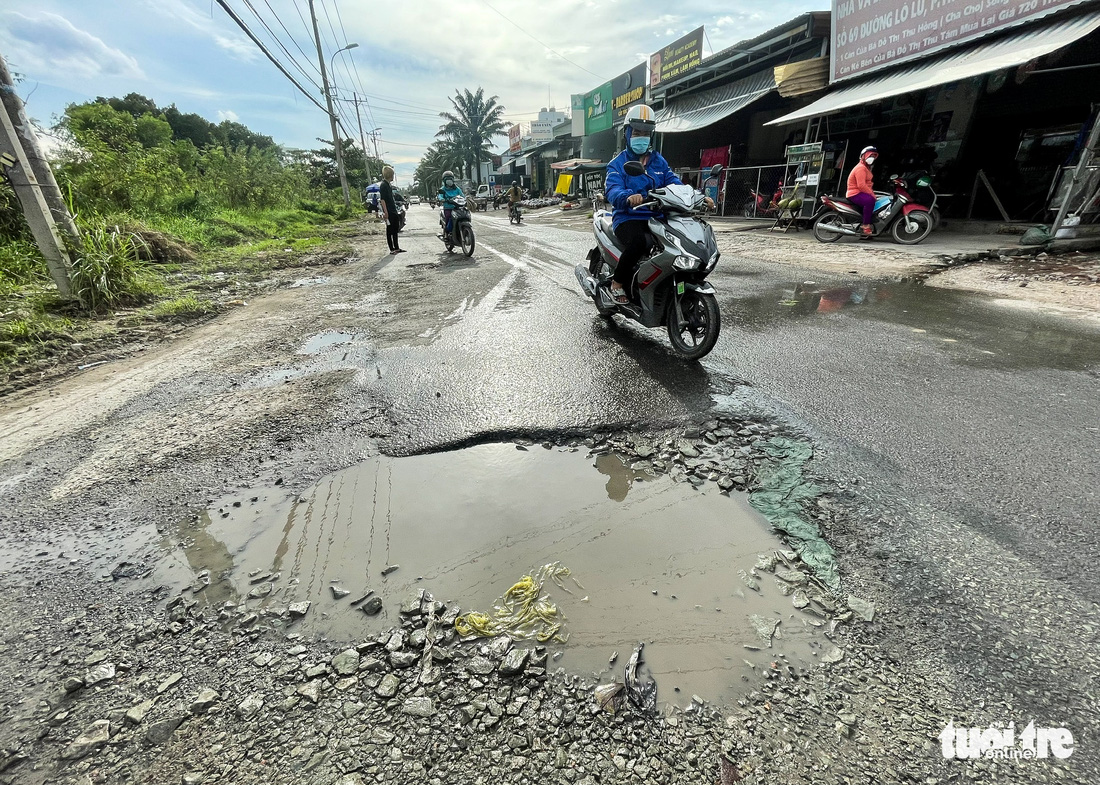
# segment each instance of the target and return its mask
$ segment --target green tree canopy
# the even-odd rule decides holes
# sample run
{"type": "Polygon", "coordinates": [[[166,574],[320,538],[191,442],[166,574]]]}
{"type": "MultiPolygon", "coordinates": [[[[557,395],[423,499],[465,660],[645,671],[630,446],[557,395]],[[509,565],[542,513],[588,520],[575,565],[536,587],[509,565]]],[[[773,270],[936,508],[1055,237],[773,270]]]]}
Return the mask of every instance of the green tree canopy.
{"type": "Polygon", "coordinates": [[[483,89],[479,86],[475,92],[468,90],[458,91],[450,100],[453,107],[453,112],[441,112],[440,116],[446,121],[437,133],[437,138],[448,143],[449,147],[458,154],[468,176],[480,182],[479,162],[491,159],[492,138],[506,134],[505,124],[502,116],[504,107],[498,104],[498,96],[485,97],[483,89]]]}

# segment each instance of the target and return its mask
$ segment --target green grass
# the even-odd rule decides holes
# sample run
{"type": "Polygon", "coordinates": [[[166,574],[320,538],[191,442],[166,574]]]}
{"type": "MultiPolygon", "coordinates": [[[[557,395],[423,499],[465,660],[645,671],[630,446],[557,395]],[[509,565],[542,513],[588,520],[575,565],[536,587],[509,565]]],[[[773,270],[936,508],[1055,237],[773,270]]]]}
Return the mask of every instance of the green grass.
{"type": "Polygon", "coordinates": [[[148,312],[154,319],[167,321],[194,318],[208,314],[217,310],[217,305],[209,299],[197,297],[193,294],[186,294],[171,299],[158,302],[151,307],[148,312]]]}
{"type": "Polygon", "coordinates": [[[89,310],[98,311],[124,304],[130,304],[145,301],[163,292],[163,283],[139,256],[144,243],[136,234],[122,230],[116,225],[96,222],[81,228],[81,242],[75,253],[71,275],[73,291],[89,310]]]}
{"type": "MultiPolygon", "coordinates": [[[[341,222],[340,206],[302,200],[293,208],[253,212],[221,209],[134,214],[122,213],[81,222],[82,243],[74,252],[73,284],[87,305],[84,310],[60,301],[41,255],[30,241],[0,241],[0,382],[22,368],[64,351],[76,341],[86,344],[116,332],[119,326],[192,320],[217,311],[220,292],[236,283],[262,279],[275,269],[309,264],[319,256],[352,255],[348,236],[361,233],[363,227],[341,222]],[[161,232],[191,251],[195,258],[143,261],[141,232],[161,232]]],[[[378,233],[375,227],[367,227],[365,233],[378,233]]]]}
{"type": "Polygon", "coordinates": [[[7,371],[25,362],[51,355],[73,342],[74,320],[55,312],[60,303],[55,292],[42,287],[32,287],[21,293],[19,299],[14,302],[8,298],[0,298],[0,369],[7,371]]]}

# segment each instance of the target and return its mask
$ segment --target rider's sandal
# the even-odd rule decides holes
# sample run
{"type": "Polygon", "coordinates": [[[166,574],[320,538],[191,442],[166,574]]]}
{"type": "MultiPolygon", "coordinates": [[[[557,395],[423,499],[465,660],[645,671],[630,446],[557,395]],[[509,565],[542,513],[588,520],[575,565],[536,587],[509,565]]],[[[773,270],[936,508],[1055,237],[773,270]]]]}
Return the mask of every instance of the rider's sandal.
{"type": "Polygon", "coordinates": [[[624,290],[618,290],[618,291],[611,289],[610,293],[613,300],[616,304],[623,305],[629,304],[630,301],[624,290]]]}

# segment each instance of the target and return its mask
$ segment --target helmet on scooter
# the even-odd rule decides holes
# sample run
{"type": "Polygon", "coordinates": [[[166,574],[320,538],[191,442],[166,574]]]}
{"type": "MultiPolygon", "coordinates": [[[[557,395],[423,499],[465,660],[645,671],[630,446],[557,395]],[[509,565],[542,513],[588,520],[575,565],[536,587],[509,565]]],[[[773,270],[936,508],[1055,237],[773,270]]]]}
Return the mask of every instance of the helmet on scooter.
{"type": "Polygon", "coordinates": [[[861,150],[859,158],[860,162],[866,162],[868,157],[877,158],[878,154],[877,146],[868,146],[861,150]]]}
{"type": "Polygon", "coordinates": [[[443,185],[448,187],[453,186],[454,182],[454,175],[452,171],[448,170],[443,172],[441,180],[442,179],[443,185]],[[450,186],[448,186],[448,180],[450,180],[450,186]]]}
{"type": "Polygon", "coordinates": [[[635,155],[641,155],[649,149],[656,124],[656,117],[652,108],[644,104],[637,104],[629,109],[624,119],[624,136],[626,144],[635,155]]]}

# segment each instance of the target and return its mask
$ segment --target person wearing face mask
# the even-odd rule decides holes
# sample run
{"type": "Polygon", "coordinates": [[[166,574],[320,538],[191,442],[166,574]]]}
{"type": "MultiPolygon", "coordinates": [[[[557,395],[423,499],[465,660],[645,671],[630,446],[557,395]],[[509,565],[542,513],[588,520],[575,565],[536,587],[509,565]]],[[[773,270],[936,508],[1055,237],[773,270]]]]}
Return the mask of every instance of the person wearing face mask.
{"type": "Polygon", "coordinates": [[[658,214],[648,209],[631,209],[643,203],[647,190],[681,183],[680,179],[672,172],[666,160],[658,152],[651,150],[651,142],[656,123],[654,111],[648,105],[640,104],[630,108],[624,120],[625,149],[608,164],[605,182],[605,198],[613,207],[613,231],[625,247],[618,261],[610,291],[615,302],[622,304],[629,303],[629,289],[635,268],[648,247],[648,220],[658,214]],[[626,175],[625,164],[630,161],[639,161],[645,168],[647,174],[635,176],[626,175]]]}
{"type": "Polygon", "coordinates": [[[446,223],[445,230],[446,234],[450,234],[453,228],[453,223],[452,216],[455,205],[454,200],[456,197],[464,195],[462,191],[456,184],[453,172],[446,170],[442,176],[442,183],[438,193],[438,200],[442,203],[444,216],[446,223]]]}
{"type": "Polygon", "coordinates": [[[853,168],[848,178],[846,194],[848,201],[862,210],[862,230],[864,237],[870,237],[872,233],[872,221],[876,199],[873,189],[872,167],[878,156],[877,148],[873,146],[868,146],[861,151],[859,161],[853,168]]]}

